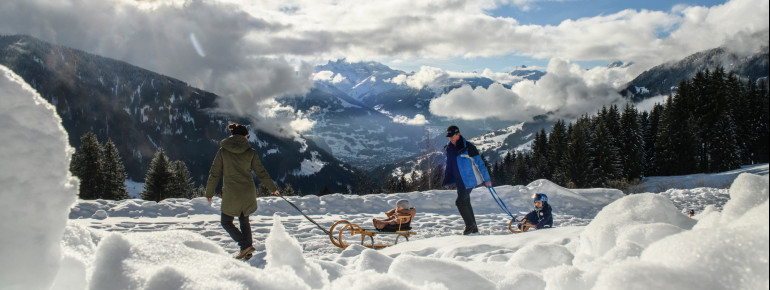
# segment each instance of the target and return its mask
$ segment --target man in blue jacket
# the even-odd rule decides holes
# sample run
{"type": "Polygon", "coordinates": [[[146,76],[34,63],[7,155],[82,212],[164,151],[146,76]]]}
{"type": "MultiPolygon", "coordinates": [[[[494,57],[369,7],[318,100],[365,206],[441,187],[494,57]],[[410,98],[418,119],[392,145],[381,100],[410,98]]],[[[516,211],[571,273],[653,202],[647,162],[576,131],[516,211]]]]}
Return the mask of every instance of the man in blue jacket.
{"type": "Polygon", "coordinates": [[[443,185],[448,189],[452,184],[456,185],[458,196],[456,200],[456,205],[465,224],[463,235],[478,233],[478,229],[470,200],[470,194],[473,188],[483,184],[489,188],[491,185],[491,181],[485,165],[476,147],[461,136],[459,128],[455,125],[448,127],[446,137],[449,137],[449,143],[444,147],[446,155],[446,167],[443,185]]]}

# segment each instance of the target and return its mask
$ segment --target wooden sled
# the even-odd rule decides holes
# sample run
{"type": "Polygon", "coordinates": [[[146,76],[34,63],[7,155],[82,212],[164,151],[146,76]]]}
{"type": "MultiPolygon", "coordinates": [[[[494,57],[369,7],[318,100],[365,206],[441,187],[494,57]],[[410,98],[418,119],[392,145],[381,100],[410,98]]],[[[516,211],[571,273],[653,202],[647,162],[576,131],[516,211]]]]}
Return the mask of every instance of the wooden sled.
{"type": "Polygon", "coordinates": [[[514,220],[513,218],[509,223],[509,230],[513,233],[522,233],[527,231],[530,229],[534,229],[537,227],[536,226],[530,223],[525,219],[520,220],[520,221],[516,219],[516,216],[514,216],[514,220]],[[522,228],[520,231],[518,228],[513,226],[515,224],[519,225],[517,224],[521,223],[522,224],[522,228]]]}
{"type": "MultiPolygon", "coordinates": [[[[345,232],[349,232],[349,235],[354,236],[360,235],[361,240],[360,243],[363,246],[374,249],[378,249],[383,248],[397,244],[400,238],[403,237],[408,241],[411,235],[417,234],[417,232],[409,230],[401,230],[399,224],[399,230],[394,232],[380,231],[376,229],[368,228],[363,228],[357,224],[351,223],[345,220],[341,220],[333,224],[329,231],[331,234],[330,239],[334,245],[343,248],[347,248],[350,244],[344,242],[343,237],[345,232]],[[397,235],[394,244],[375,244],[375,235],[397,235]],[[370,242],[371,243],[365,245],[365,243],[367,236],[370,242]],[[339,224],[340,226],[337,233],[335,233],[335,229],[339,224]],[[336,234],[337,239],[333,238],[336,234]]],[[[398,216],[400,218],[411,217],[409,216],[398,216]]]]}

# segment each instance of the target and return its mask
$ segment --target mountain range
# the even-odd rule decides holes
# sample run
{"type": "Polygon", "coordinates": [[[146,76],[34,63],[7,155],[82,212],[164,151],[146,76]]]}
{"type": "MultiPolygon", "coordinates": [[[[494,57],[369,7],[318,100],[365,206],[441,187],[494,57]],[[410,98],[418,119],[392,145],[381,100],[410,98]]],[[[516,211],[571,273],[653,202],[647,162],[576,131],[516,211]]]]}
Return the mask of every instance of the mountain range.
{"type": "MultiPolygon", "coordinates": [[[[182,81],[155,73],[123,62],[44,42],[30,36],[0,36],[0,63],[12,70],[38,91],[40,95],[54,105],[70,138],[70,144],[76,148],[80,145],[80,136],[89,131],[95,132],[101,143],[111,139],[121,153],[129,178],[138,181],[142,180],[156,151],[163,148],[169,159],[185,161],[196,184],[204,183],[220,140],[229,136],[225,125],[230,122],[248,123],[248,121],[214,112],[217,95],[190,86],[182,81]]],[[[333,191],[342,191],[362,175],[360,171],[338,160],[310,140],[301,137],[283,138],[252,129],[251,141],[274,180],[281,184],[288,184],[305,193],[316,193],[326,185],[333,191]]],[[[259,123],[250,125],[258,128],[259,123]]]]}
{"type": "MultiPolygon", "coordinates": [[[[280,184],[289,184],[305,193],[316,193],[326,185],[333,192],[341,192],[363,182],[383,182],[387,178],[418,171],[426,153],[439,151],[446,142],[443,132],[448,125],[459,125],[464,136],[475,144],[490,162],[499,161],[510,150],[528,150],[535,133],[543,129],[549,131],[553,123],[543,118],[522,122],[502,121],[494,118],[472,121],[434,116],[429,109],[430,101],[460,86],[488,87],[496,81],[476,74],[442,74],[428,84],[418,85],[404,81],[420,73],[396,70],[378,62],[352,62],[337,60],[317,66],[314,87],[306,95],[277,98],[279,103],[316,122],[312,129],[295,138],[278,137],[258,130],[251,139],[272,177],[280,184]]],[[[219,141],[227,136],[226,122],[249,122],[214,111],[217,95],[190,86],[182,81],[146,70],[127,63],[44,42],[29,36],[0,36],[0,63],[18,74],[58,109],[73,148],[80,145],[79,136],[88,131],[94,131],[103,143],[108,137],[119,147],[131,180],[142,180],[154,153],[163,147],[171,160],[185,160],[197,184],[204,181],[219,141]]],[[[635,102],[669,92],[683,78],[688,78],[700,69],[722,66],[744,78],[768,77],[767,48],[755,55],[739,57],[720,48],[694,54],[680,61],[660,65],[644,72],[620,92],[635,102]]],[[[547,73],[536,69],[520,67],[508,73],[516,79],[537,81],[547,73]]],[[[432,163],[441,157],[431,153],[432,163]]],[[[253,129],[260,124],[250,124],[253,129]]]]}
{"type": "Polygon", "coordinates": [[[731,72],[745,80],[755,80],[759,78],[767,78],[770,68],[768,54],[768,46],[764,46],[760,51],[752,54],[740,54],[721,47],[699,52],[678,61],[669,62],[654,67],[642,73],[628,84],[620,93],[626,97],[636,102],[659,95],[669,95],[673,93],[681,80],[686,79],[692,79],[697,71],[714,70],[718,67],[723,67],[727,73],[731,72]]]}

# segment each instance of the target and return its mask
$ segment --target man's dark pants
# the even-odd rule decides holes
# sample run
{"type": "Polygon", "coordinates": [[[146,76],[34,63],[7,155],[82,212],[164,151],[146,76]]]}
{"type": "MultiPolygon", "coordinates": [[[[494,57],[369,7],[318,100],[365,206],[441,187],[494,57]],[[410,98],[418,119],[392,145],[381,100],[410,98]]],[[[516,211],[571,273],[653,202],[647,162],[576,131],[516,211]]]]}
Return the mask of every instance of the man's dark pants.
{"type": "Polygon", "coordinates": [[[228,233],[238,244],[241,250],[245,249],[252,246],[252,234],[250,225],[249,220],[249,216],[242,213],[239,217],[239,221],[240,231],[233,225],[234,217],[228,215],[222,212],[221,217],[221,225],[228,233]]]}
{"type": "Polygon", "coordinates": [[[472,189],[466,189],[462,182],[458,182],[457,187],[457,194],[458,196],[455,203],[465,224],[465,229],[463,233],[464,234],[474,233],[478,232],[476,222],[471,203],[470,196],[472,189]]]}

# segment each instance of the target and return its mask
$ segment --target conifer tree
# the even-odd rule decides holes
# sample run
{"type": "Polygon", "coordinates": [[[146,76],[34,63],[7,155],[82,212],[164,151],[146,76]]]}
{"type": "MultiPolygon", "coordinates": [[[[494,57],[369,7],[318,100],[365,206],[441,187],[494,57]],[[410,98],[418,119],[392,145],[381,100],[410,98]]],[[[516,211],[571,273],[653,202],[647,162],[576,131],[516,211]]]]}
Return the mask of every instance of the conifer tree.
{"type": "Polygon", "coordinates": [[[321,196],[322,196],[326,195],[331,194],[331,190],[329,189],[328,185],[324,185],[324,186],[320,191],[318,195],[321,196]]]}
{"type": "Polygon", "coordinates": [[[646,123],[643,129],[644,147],[644,176],[654,176],[659,174],[659,171],[656,159],[655,150],[659,127],[660,118],[664,107],[660,104],[653,105],[653,107],[648,116],[644,119],[646,123]]]}
{"type": "Polygon", "coordinates": [[[257,196],[259,197],[263,197],[270,196],[271,194],[271,193],[267,187],[267,186],[261,183],[260,183],[258,187],[257,188],[257,196]]]}
{"type": "Polygon", "coordinates": [[[757,93],[752,98],[753,107],[758,108],[756,113],[750,122],[751,124],[751,133],[757,135],[750,146],[752,154],[752,163],[766,163],[770,161],[770,92],[766,78],[757,80],[757,93]]]}
{"type": "Polygon", "coordinates": [[[169,162],[162,148],[156,152],[145,177],[145,189],[142,193],[142,199],[146,200],[150,200],[158,202],[168,197],[169,191],[169,186],[172,179],[172,173],[169,167],[169,162]]]}
{"type": "Polygon", "coordinates": [[[619,137],[621,164],[623,172],[622,177],[629,181],[641,178],[643,173],[644,147],[642,134],[639,122],[638,110],[629,104],[627,104],[621,116],[620,122],[621,124],[621,132],[619,137]]]}
{"type": "Polygon", "coordinates": [[[110,200],[121,200],[127,198],[127,192],[125,184],[125,180],[127,175],[118,151],[114,143],[109,138],[104,147],[104,154],[102,155],[101,170],[101,174],[103,179],[102,184],[103,185],[102,198],[110,200]]]}
{"type": "Polygon", "coordinates": [[[184,162],[180,160],[177,160],[170,163],[170,169],[172,173],[172,178],[170,182],[169,189],[169,197],[180,198],[191,198],[193,193],[194,185],[192,181],[191,173],[188,168],[184,162]]]}
{"type": "Polygon", "coordinates": [[[534,163],[534,167],[530,168],[534,171],[534,178],[537,179],[545,178],[546,179],[551,179],[551,169],[549,165],[548,158],[548,154],[549,150],[547,140],[547,136],[544,128],[542,128],[540,132],[535,134],[535,136],[532,147],[532,156],[534,163]]]}
{"type": "Polygon", "coordinates": [[[564,161],[568,144],[565,125],[563,120],[558,120],[554,125],[548,137],[548,158],[549,166],[552,172],[552,180],[559,185],[564,185],[568,182],[564,166],[564,161]]]}
{"type": "Polygon", "coordinates": [[[502,163],[501,168],[501,183],[509,185],[515,185],[514,178],[514,168],[515,158],[516,154],[508,151],[505,156],[502,163]]]}
{"type": "Polygon", "coordinates": [[[710,169],[715,172],[727,171],[739,168],[740,166],[739,150],[740,150],[736,139],[735,128],[729,115],[725,115],[722,119],[718,120],[713,129],[722,133],[715,135],[711,143],[709,157],[711,158],[710,163],[710,169]]]}
{"type": "Polygon", "coordinates": [[[70,170],[74,176],[79,177],[79,198],[88,200],[100,198],[102,194],[102,183],[104,179],[102,176],[102,162],[101,153],[103,149],[99,143],[95,134],[89,131],[80,137],[81,145],[73,155],[70,165],[70,170]]]}
{"type": "Polygon", "coordinates": [[[618,149],[615,145],[614,138],[612,138],[609,128],[606,127],[605,123],[598,119],[597,125],[594,133],[594,137],[591,141],[591,150],[590,152],[595,168],[592,185],[595,186],[605,186],[607,181],[619,179],[622,174],[618,149]]]}
{"type": "MultiPolygon", "coordinates": [[[[522,152],[517,152],[514,164],[513,177],[513,185],[525,185],[531,182],[529,175],[529,167],[526,158],[522,152]]],[[[527,155],[531,155],[529,152],[527,155]]]]}
{"type": "Polygon", "coordinates": [[[294,196],[295,193],[293,187],[288,182],[283,190],[282,195],[287,196],[294,196]]]}
{"type": "Polygon", "coordinates": [[[589,180],[592,170],[590,159],[588,152],[588,142],[590,135],[587,118],[582,117],[576,121],[574,126],[570,125],[568,129],[569,135],[567,150],[565,156],[564,166],[567,180],[570,187],[584,187],[588,185],[589,180]]]}

